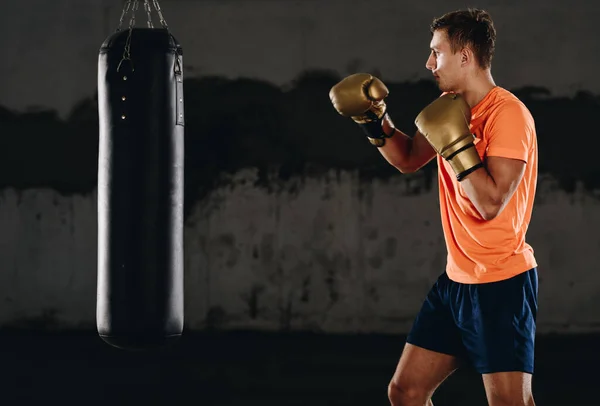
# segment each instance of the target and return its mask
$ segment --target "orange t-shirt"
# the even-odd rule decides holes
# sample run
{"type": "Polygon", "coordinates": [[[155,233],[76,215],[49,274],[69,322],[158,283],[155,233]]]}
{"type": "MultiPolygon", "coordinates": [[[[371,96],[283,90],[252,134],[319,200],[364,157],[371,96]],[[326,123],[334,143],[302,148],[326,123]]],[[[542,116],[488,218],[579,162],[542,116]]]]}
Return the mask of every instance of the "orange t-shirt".
{"type": "Polygon", "coordinates": [[[482,160],[487,156],[505,157],[526,161],[525,173],[513,195],[500,214],[492,220],[487,221],[483,219],[464,191],[454,172],[448,163],[438,155],[437,159],[441,216],[443,229],[448,252],[446,272],[451,280],[462,283],[485,283],[507,279],[537,266],[532,247],[525,240],[526,234],[531,217],[537,180],[537,142],[534,120],[526,106],[515,95],[497,85],[475,106],[471,109],[471,131],[475,136],[475,146],[482,160]]]}

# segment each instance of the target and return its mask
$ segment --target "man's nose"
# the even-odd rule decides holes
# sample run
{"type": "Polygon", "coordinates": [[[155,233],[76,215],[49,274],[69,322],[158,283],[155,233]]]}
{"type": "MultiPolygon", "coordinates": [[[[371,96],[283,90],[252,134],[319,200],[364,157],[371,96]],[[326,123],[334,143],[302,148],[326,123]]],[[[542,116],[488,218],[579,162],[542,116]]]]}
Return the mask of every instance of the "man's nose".
{"type": "Polygon", "coordinates": [[[435,63],[434,59],[432,55],[430,55],[426,62],[426,68],[429,70],[433,71],[435,68],[435,63]]]}

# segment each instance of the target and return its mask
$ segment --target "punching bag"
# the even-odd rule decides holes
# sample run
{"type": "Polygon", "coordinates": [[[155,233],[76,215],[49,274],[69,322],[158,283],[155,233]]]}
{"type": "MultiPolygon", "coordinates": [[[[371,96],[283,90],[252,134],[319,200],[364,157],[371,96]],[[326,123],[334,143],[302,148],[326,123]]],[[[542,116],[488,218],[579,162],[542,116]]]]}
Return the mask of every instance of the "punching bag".
{"type": "Polygon", "coordinates": [[[114,33],[105,40],[100,49],[98,73],[99,145],[98,185],[98,261],[96,317],[98,334],[107,343],[117,348],[135,350],[158,347],[177,340],[182,334],[184,321],[183,254],[183,199],[184,137],[182,48],[167,28],[131,28],[114,33]]]}

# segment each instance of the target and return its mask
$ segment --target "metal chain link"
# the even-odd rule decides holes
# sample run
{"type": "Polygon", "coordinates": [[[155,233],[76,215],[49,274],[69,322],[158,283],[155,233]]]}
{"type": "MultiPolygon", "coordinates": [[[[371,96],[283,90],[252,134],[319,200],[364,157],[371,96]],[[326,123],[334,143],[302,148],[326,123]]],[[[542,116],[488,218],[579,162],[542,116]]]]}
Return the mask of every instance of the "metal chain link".
{"type": "Polygon", "coordinates": [[[156,10],[159,16],[161,25],[165,28],[168,29],[168,26],[166,20],[165,20],[160,7],[158,0],[153,0],[153,3],[156,10]]]}
{"type": "Polygon", "coordinates": [[[128,13],[131,8],[132,0],[127,0],[127,1],[123,9],[120,19],[118,27],[116,31],[120,31],[121,30],[125,15],[128,13]]]}
{"type": "Polygon", "coordinates": [[[131,42],[132,28],[129,29],[128,37],[126,41],[122,58],[117,68],[118,73],[119,72],[122,64],[125,60],[129,62],[131,66],[132,72],[135,70],[134,67],[133,62],[131,59],[130,49],[131,47],[131,42]]]}
{"type": "Polygon", "coordinates": [[[153,29],[154,27],[152,20],[152,10],[149,0],[144,0],[144,7],[146,11],[148,19],[147,23],[149,28],[153,29]]]}
{"type": "MultiPolygon", "coordinates": [[[[124,61],[128,61],[131,65],[132,71],[134,71],[133,62],[131,59],[131,35],[136,22],[136,13],[139,8],[139,4],[140,0],[127,0],[120,18],[119,26],[118,26],[117,31],[121,30],[123,23],[126,14],[131,11],[131,18],[129,24],[129,31],[122,58],[118,66],[117,71],[120,71],[121,66],[124,61]]],[[[144,0],[144,6],[148,19],[147,23],[148,27],[153,29],[154,27],[152,20],[152,6],[153,5],[156,10],[160,20],[161,25],[168,30],[168,26],[161,9],[158,0],[152,0],[152,4],[150,4],[150,0],[144,0]]],[[[176,65],[180,65],[179,57],[177,58],[176,65]]],[[[178,66],[180,70],[182,68],[178,66]]]]}
{"type": "Polygon", "coordinates": [[[135,70],[134,67],[130,52],[131,48],[131,41],[132,31],[135,25],[135,21],[136,13],[139,7],[139,0],[128,0],[127,2],[126,9],[128,12],[131,7],[131,12],[132,14],[129,25],[129,31],[124,50],[122,58],[117,68],[118,73],[119,72],[122,64],[124,61],[128,61],[131,66],[132,72],[135,70]]]}
{"type": "Polygon", "coordinates": [[[130,30],[134,28],[136,19],[136,14],[139,7],[139,0],[133,0],[133,4],[132,15],[129,26],[130,30]]]}
{"type": "MultiPolygon", "coordinates": [[[[161,24],[164,28],[169,29],[168,25],[164,16],[158,0],[152,0],[152,5],[150,3],[150,0],[144,0],[144,7],[147,14],[148,19],[147,23],[149,28],[154,28],[152,17],[152,6],[153,6],[157,13],[161,24]]],[[[139,8],[139,0],[127,0],[123,9],[120,19],[118,27],[116,31],[121,31],[124,19],[127,13],[131,11],[132,14],[129,26],[130,30],[135,25],[136,19],[136,13],[139,8]]]]}

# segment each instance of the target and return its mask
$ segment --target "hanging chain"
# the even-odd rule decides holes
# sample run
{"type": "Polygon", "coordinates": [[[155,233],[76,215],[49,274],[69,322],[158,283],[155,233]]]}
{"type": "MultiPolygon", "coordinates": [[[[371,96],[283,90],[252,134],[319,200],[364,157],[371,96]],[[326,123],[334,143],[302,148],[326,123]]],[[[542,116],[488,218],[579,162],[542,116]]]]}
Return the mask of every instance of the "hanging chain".
{"type": "MultiPolygon", "coordinates": [[[[127,0],[120,18],[119,25],[116,31],[120,31],[122,27],[124,19],[127,13],[131,11],[131,18],[129,24],[129,31],[122,58],[118,66],[117,71],[119,71],[121,66],[124,61],[128,61],[131,65],[132,71],[134,71],[133,63],[130,52],[131,48],[131,35],[136,22],[136,13],[139,8],[139,0],[127,0]]],[[[148,21],[147,22],[148,28],[154,29],[154,26],[152,20],[152,6],[153,5],[156,10],[160,20],[161,25],[168,30],[168,26],[161,9],[158,0],[153,0],[151,5],[149,0],[144,0],[144,7],[147,14],[148,21]]]]}
{"type": "Polygon", "coordinates": [[[139,7],[139,0],[133,0],[132,16],[130,22],[130,26],[129,24],[130,31],[134,28],[136,21],[136,14],[139,7]]]}
{"type": "MultiPolygon", "coordinates": [[[[128,0],[127,2],[126,9],[128,12],[131,7],[132,14],[129,25],[129,31],[124,50],[122,58],[117,68],[117,71],[120,71],[121,66],[124,61],[128,61],[130,63],[132,71],[135,71],[134,67],[130,52],[131,48],[131,39],[132,31],[135,25],[136,13],[139,7],[139,0],[128,0]]],[[[120,31],[120,25],[119,28],[120,31]]]]}
{"type": "Polygon", "coordinates": [[[158,0],[153,0],[153,3],[158,15],[159,15],[161,25],[165,28],[168,29],[168,26],[166,20],[165,20],[160,7],[158,0]]]}
{"type": "Polygon", "coordinates": [[[131,8],[132,1],[131,0],[127,0],[127,1],[123,9],[120,19],[118,27],[116,31],[120,31],[124,20],[125,15],[128,13],[131,8]]]}
{"type": "Polygon", "coordinates": [[[147,23],[149,28],[153,29],[154,27],[152,20],[152,14],[151,16],[152,11],[151,4],[150,6],[149,0],[144,0],[144,7],[146,11],[148,20],[147,23]]]}
{"type": "MultiPolygon", "coordinates": [[[[144,7],[147,14],[148,19],[147,23],[149,28],[154,28],[152,20],[152,5],[157,13],[159,17],[160,23],[163,27],[167,29],[169,28],[163,14],[158,0],[144,0],[144,7]],[[152,4],[149,2],[152,1],[152,4]]],[[[120,31],[122,27],[124,19],[127,13],[131,11],[132,15],[130,22],[130,30],[135,25],[136,13],[139,7],[139,0],[127,0],[123,9],[120,19],[118,27],[116,31],[120,31]]]]}

